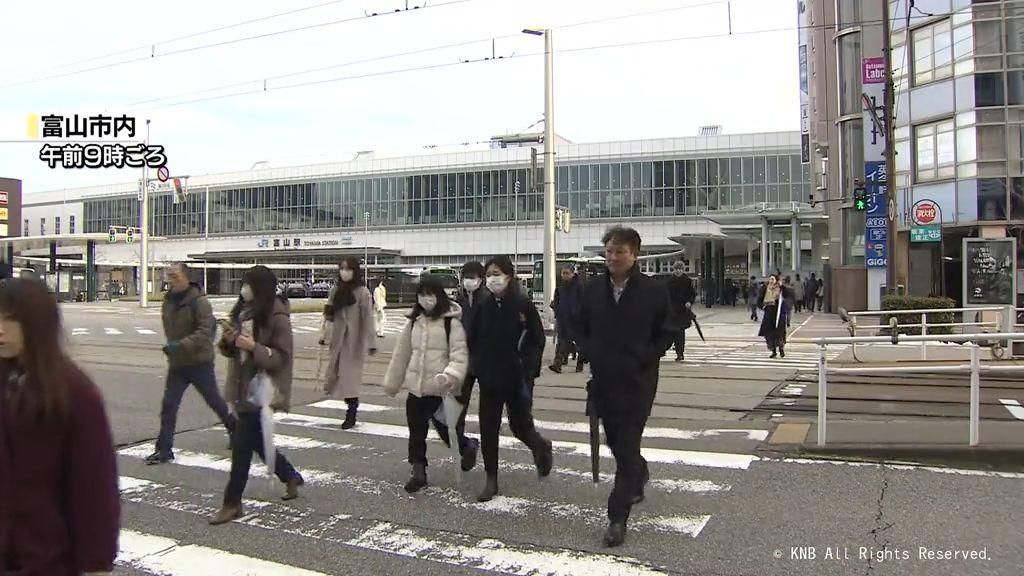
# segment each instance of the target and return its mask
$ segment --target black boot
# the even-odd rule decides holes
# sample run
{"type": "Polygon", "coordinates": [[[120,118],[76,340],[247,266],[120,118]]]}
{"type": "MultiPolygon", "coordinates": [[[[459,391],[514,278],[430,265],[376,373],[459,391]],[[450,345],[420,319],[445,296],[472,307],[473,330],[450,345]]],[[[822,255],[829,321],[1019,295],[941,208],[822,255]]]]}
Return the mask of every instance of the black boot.
{"type": "Polygon", "coordinates": [[[478,495],[477,500],[480,502],[484,502],[491,501],[494,496],[498,494],[498,487],[496,474],[495,476],[488,475],[486,481],[483,491],[478,495]]]}
{"type": "Polygon", "coordinates": [[[470,438],[466,438],[466,447],[462,450],[461,465],[461,469],[466,472],[472,470],[475,466],[477,462],[477,455],[479,443],[476,439],[470,438]]]}
{"type": "Polygon", "coordinates": [[[357,411],[359,403],[358,399],[351,399],[347,400],[347,407],[346,416],[344,421],[340,427],[344,430],[352,429],[356,424],[357,411]]]}
{"type": "Polygon", "coordinates": [[[424,463],[417,463],[413,465],[412,476],[405,485],[405,490],[410,493],[415,493],[427,485],[426,466],[424,463]]]}
{"type": "Polygon", "coordinates": [[[784,347],[779,346],[779,354],[781,358],[785,358],[785,354],[784,347]]]}
{"type": "Polygon", "coordinates": [[[550,475],[551,470],[553,466],[553,453],[551,441],[541,438],[541,444],[534,453],[535,464],[540,478],[545,478],[550,475]]]}
{"type": "Polygon", "coordinates": [[[625,522],[610,522],[603,539],[604,546],[609,547],[616,547],[621,545],[624,543],[625,535],[625,522]]]}

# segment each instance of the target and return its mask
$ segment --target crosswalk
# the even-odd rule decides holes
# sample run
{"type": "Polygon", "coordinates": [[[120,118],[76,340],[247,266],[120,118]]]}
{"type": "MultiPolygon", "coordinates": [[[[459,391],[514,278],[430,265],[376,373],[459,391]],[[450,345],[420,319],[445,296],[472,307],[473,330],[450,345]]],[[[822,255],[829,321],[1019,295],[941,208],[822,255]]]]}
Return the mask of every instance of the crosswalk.
{"type": "MultiPolygon", "coordinates": [[[[219,507],[231,462],[222,428],[209,428],[177,435],[174,461],[162,466],[146,467],[141,460],[153,450],[150,443],[120,449],[121,494],[127,508],[118,564],[125,569],[169,576],[192,574],[308,575],[333,574],[318,559],[370,553],[383,564],[363,569],[362,573],[409,573],[417,562],[430,575],[456,569],[530,575],[627,574],[666,574],[663,559],[629,557],[629,541],[643,541],[639,553],[659,544],[671,549],[700,540],[722,502],[756,459],[753,455],[688,450],[687,442],[730,434],[760,443],[768,434],[763,430],[689,430],[655,427],[647,428],[644,453],[652,472],[645,502],[635,507],[626,547],[610,555],[598,546],[599,535],[606,522],[604,504],[613,481],[614,459],[605,445],[599,454],[603,471],[597,491],[592,488],[588,423],[538,420],[535,424],[553,443],[556,464],[550,478],[538,483],[530,451],[504,430],[501,439],[501,494],[489,503],[478,503],[474,496],[483,484],[482,460],[459,484],[450,454],[431,430],[428,448],[430,486],[416,495],[405,494],[407,431],[404,421],[404,398],[393,404],[362,404],[357,427],[342,431],[344,402],[325,400],[275,415],[275,443],[300,470],[306,482],[297,501],[279,501],[281,486],[267,479],[264,465],[254,462],[245,502],[246,516],[224,527],[209,527],[204,523],[219,507]],[[255,552],[246,542],[249,537],[264,540],[267,533],[288,539],[289,547],[255,552]],[[531,526],[544,545],[525,544],[517,526],[531,526]],[[318,550],[313,556],[288,552],[309,546],[318,550]]],[[[474,436],[477,419],[471,413],[467,427],[474,436]]],[[[351,566],[337,566],[338,573],[351,573],[351,566]]]]}
{"type": "MultiPolygon", "coordinates": [[[[748,340],[696,342],[689,338],[685,350],[685,365],[710,366],[738,369],[746,368],[755,369],[766,369],[805,370],[817,368],[819,347],[808,343],[788,343],[785,348],[785,357],[770,358],[770,353],[763,342],[757,343],[748,340]]],[[[843,353],[847,347],[841,346],[828,347],[825,359],[833,360],[843,353]]],[[[662,358],[662,362],[675,362],[678,356],[673,348],[662,358]]]]}

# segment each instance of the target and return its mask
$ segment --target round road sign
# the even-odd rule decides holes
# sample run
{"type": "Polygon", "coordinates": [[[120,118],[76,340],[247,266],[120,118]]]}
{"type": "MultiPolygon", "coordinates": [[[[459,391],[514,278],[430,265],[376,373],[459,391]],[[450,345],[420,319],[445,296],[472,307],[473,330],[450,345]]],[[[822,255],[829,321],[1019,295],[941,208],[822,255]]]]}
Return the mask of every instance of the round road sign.
{"type": "Polygon", "coordinates": [[[161,166],[157,172],[157,176],[160,182],[165,182],[169,179],[170,175],[169,170],[166,166],[161,166]]]}
{"type": "Polygon", "coordinates": [[[920,226],[926,226],[941,223],[941,210],[935,202],[930,200],[920,200],[913,205],[911,213],[913,224],[920,226]]]}

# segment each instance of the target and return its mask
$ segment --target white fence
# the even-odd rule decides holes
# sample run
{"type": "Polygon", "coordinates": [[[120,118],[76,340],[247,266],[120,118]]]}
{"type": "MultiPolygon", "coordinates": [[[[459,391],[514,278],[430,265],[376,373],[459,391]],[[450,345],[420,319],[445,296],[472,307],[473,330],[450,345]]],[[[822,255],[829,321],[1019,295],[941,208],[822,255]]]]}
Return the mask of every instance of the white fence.
{"type": "MultiPolygon", "coordinates": [[[[884,329],[888,329],[895,333],[901,328],[921,328],[921,335],[928,335],[928,328],[949,327],[963,329],[967,327],[974,329],[990,329],[994,332],[1009,332],[1016,329],[1016,313],[1024,310],[1006,306],[991,306],[987,307],[895,310],[849,312],[840,308],[840,316],[849,326],[851,336],[858,337],[858,333],[868,332],[872,334],[884,329]],[[943,323],[929,323],[927,319],[928,314],[948,313],[979,314],[984,312],[999,313],[998,319],[986,321],[970,321],[943,323]],[[892,316],[888,324],[876,324],[862,325],[858,322],[858,318],[879,317],[892,316]],[[909,316],[920,316],[920,323],[906,324],[898,324],[895,316],[909,316]]],[[[941,338],[921,340],[920,359],[927,360],[927,342],[952,342],[958,340],[940,334],[941,338]]],[[[992,344],[993,357],[1002,359],[1004,347],[1000,341],[989,335],[986,340],[995,340],[992,344]]],[[[867,342],[858,340],[851,343],[854,356],[856,358],[857,344],[867,342]]],[[[899,339],[908,341],[909,336],[903,336],[899,339]]],[[[888,337],[883,337],[885,343],[892,340],[888,337]]]]}

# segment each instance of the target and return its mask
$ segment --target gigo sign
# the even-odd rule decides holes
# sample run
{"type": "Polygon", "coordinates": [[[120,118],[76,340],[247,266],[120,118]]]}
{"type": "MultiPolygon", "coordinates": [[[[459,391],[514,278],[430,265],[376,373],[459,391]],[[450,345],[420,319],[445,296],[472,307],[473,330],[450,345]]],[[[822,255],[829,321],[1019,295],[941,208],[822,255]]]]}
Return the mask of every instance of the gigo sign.
{"type": "Polygon", "coordinates": [[[914,204],[911,213],[913,223],[918,226],[928,226],[937,224],[941,224],[941,210],[936,203],[930,200],[921,200],[914,204]]]}

